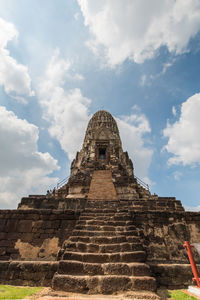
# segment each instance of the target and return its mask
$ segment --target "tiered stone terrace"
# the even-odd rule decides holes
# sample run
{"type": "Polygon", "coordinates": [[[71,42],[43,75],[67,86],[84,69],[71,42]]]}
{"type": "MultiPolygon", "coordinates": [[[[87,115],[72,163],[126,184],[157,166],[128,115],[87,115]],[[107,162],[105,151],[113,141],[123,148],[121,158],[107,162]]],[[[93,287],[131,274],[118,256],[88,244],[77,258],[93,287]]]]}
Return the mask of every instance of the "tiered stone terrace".
{"type": "Polygon", "coordinates": [[[89,122],[82,148],[72,163],[70,176],[67,182],[51,194],[45,195],[32,195],[22,198],[17,210],[0,210],[0,283],[4,283],[23,285],[52,285],[55,290],[64,290],[68,292],[95,293],[102,293],[107,294],[134,291],[134,299],[159,299],[155,292],[157,287],[182,288],[192,283],[192,276],[186,253],[182,246],[184,241],[199,242],[200,238],[200,213],[185,212],[180,202],[173,197],[159,197],[155,194],[151,194],[147,188],[139,183],[134,173],[133,164],[127,152],[123,152],[119,131],[115,120],[107,111],[98,111],[89,122]]]}
{"type": "Polygon", "coordinates": [[[156,280],[151,275],[150,267],[145,262],[146,258],[146,254],[140,242],[140,238],[132,220],[130,207],[120,205],[120,201],[107,200],[97,201],[88,200],[85,210],[81,215],[69,239],[65,242],[64,247],[59,254],[60,258],[58,272],[54,277],[53,282],[53,288],[68,291],[96,293],[103,293],[107,294],[127,290],[142,290],[155,291],[156,287],[156,280]]]}

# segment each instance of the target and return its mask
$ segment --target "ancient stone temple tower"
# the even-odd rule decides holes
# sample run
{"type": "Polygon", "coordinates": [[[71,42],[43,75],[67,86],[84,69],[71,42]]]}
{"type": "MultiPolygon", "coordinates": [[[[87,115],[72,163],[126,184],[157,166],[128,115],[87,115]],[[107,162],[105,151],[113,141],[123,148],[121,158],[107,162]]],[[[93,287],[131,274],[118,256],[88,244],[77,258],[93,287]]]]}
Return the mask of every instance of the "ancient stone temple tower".
{"type": "Polygon", "coordinates": [[[133,201],[136,210],[143,209],[145,204],[149,208],[162,206],[161,201],[164,201],[163,209],[168,209],[168,206],[178,209],[183,210],[180,201],[176,201],[175,198],[170,198],[170,202],[165,198],[158,197],[157,195],[151,195],[147,185],[140,181],[134,175],[134,171],[133,164],[127,153],[123,151],[117,123],[109,112],[101,110],[93,115],[88,124],[82,148],[76,155],[76,157],[71,164],[71,172],[67,181],[52,194],[47,197],[42,195],[38,197],[23,197],[18,207],[19,209],[30,208],[44,208],[67,209],[72,207],[77,209],[84,207],[87,199],[106,200],[126,200],[133,201]]]}
{"type": "Polygon", "coordinates": [[[181,247],[184,241],[199,242],[200,238],[200,213],[185,212],[180,201],[173,197],[160,197],[151,194],[147,186],[138,180],[134,174],[133,164],[127,153],[123,150],[118,128],[116,122],[110,113],[100,110],[91,117],[87,128],[82,148],[77,154],[71,165],[71,173],[67,180],[62,181],[53,192],[45,195],[31,195],[22,198],[17,210],[0,210],[0,283],[37,285],[52,286],[54,290],[63,290],[69,292],[91,293],[95,294],[102,293],[106,294],[133,291],[133,299],[159,299],[155,292],[157,287],[177,288],[184,287],[191,283],[192,277],[185,250],[181,247]]]}
{"type": "Polygon", "coordinates": [[[101,109],[100,111],[96,112],[90,120],[87,128],[83,145],[81,151],[77,153],[76,157],[73,161],[71,167],[71,173],[68,185],[68,194],[67,198],[82,197],[86,197],[98,199],[135,199],[144,196],[150,195],[148,191],[137,184],[137,182],[133,174],[133,164],[129,157],[127,152],[123,152],[122,145],[117,124],[111,114],[101,109]]]}

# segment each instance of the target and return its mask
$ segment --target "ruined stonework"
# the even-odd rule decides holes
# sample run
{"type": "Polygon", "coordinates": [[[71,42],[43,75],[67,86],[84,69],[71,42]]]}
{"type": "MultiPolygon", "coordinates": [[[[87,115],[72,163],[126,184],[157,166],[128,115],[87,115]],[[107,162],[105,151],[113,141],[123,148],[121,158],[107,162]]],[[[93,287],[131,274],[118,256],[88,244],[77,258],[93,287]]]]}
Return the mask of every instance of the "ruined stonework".
{"type": "Polygon", "coordinates": [[[110,170],[117,195],[117,199],[138,199],[143,196],[149,195],[148,191],[139,186],[133,174],[133,164],[129,157],[127,152],[123,152],[122,145],[117,124],[111,114],[105,111],[99,111],[94,114],[89,123],[87,128],[83,146],[80,152],[77,152],[76,159],[72,162],[70,178],[68,184],[68,198],[79,197],[86,197],[88,196],[92,175],[95,170],[110,170]]]}
{"type": "MultiPolygon", "coordinates": [[[[151,194],[147,186],[142,183],[134,174],[133,164],[129,157],[127,152],[123,152],[122,145],[117,124],[111,114],[105,111],[97,111],[89,122],[82,148],[77,154],[71,165],[71,171],[69,179],[51,193],[46,195],[31,195],[22,198],[17,210],[0,210],[0,273],[4,274],[0,279],[0,283],[39,285],[50,285],[56,290],[86,293],[102,293],[106,294],[131,290],[136,292],[139,300],[141,291],[145,292],[145,299],[159,299],[155,292],[157,287],[162,286],[173,288],[185,287],[192,282],[192,276],[186,253],[182,246],[183,241],[200,242],[200,213],[185,212],[181,202],[173,197],[161,197],[151,194]],[[35,278],[34,271],[38,274],[35,278]]],[[[195,252],[195,257],[198,261],[199,257],[195,252]]]]}

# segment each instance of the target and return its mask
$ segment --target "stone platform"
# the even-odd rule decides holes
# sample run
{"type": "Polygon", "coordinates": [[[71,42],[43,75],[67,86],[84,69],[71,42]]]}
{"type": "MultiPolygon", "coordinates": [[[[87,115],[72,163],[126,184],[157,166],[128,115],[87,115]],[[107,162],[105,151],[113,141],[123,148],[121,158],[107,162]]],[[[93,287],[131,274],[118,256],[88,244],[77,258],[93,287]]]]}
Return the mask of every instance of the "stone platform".
{"type": "Polygon", "coordinates": [[[149,266],[145,264],[146,254],[143,248],[135,226],[133,224],[130,211],[128,206],[121,209],[118,201],[109,200],[105,201],[88,200],[85,210],[81,214],[79,219],[69,239],[64,243],[64,247],[60,250],[58,272],[53,279],[53,288],[57,290],[62,290],[74,292],[108,294],[128,290],[143,290],[156,291],[156,282],[155,278],[151,276],[151,272],[149,266]]]}
{"type": "MultiPolygon", "coordinates": [[[[0,210],[0,283],[4,283],[35,286],[42,285],[52,286],[57,294],[60,290],[68,292],[87,294],[87,300],[90,294],[98,295],[114,294],[114,299],[123,293],[123,297],[129,297],[127,293],[134,293],[134,299],[158,299],[155,293],[157,287],[183,288],[192,283],[192,276],[186,252],[182,245],[185,241],[196,242],[200,241],[200,213],[185,212],[181,202],[174,197],[161,197],[151,193],[147,185],[135,176],[133,164],[127,152],[123,151],[117,124],[112,115],[105,111],[97,111],[89,121],[82,148],[77,154],[71,165],[70,176],[67,181],[62,181],[53,192],[42,195],[31,195],[22,198],[17,210],[0,210]]],[[[195,259],[200,259],[195,252],[195,259]]]]}
{"type": "Polygon", "coordinates": [[[122,293],[118,295],[102,295],[98,294],[90,295],[77,294],[71,293],[73,294],[67,293],[66,294],[62,293],[58,294],[54,292],[49,292],[49,295],[40,296],[37,300],[149,300],[162,300],[159,296],[154,293],[150,292],[136,292],[122,293]]]}

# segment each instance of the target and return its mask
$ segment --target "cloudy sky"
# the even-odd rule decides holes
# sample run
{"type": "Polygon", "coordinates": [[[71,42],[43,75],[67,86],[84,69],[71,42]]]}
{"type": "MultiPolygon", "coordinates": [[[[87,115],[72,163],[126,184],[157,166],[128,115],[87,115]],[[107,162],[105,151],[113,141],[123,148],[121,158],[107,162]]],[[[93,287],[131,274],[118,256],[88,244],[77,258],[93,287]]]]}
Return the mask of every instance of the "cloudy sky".
{"type": "Polygon", "coordinates": [[[151,185],[151,192],[163,196],[173,196],[182,201],[186,208],[200,211],[200,47],[200,0],[69,0],[0,0],[0,208],[15,208],[21,197],[32,193],[46,193],[47,189],[54,186],[59,181],[69,175],[70,163],[81,146],[88,120],[98,109],[108,110],[117,119],[124,150],[128,151],[133,161],[136,175],[151,185]]]}

